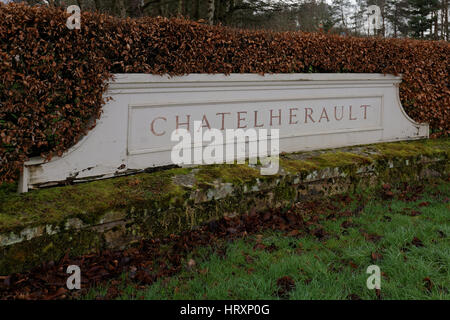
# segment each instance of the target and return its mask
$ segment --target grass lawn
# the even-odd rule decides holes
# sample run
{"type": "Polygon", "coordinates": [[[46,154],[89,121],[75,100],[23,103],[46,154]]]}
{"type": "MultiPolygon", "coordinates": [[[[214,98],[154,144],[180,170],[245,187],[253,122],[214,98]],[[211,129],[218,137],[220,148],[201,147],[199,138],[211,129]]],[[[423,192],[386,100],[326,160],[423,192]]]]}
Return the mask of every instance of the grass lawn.
{"type": "MultiPolygon", "coordinates": [[[[334,215],[332,209],[320,213],[325,218],[310,225],[320,225],[320,237],[315,233],[305,233],[301,230],[275,231],[267,228],[256,233],[230,240],[220,240],[210,245],[197,248],[185,257],[185,267],[172,277],[159,278],[155,283],[146,286],[130,282],[126,273],[121,279],[113,281],[117,299],[450,299],[450,185],[447,180],[427,184],[421,189],[391,190],[387,186],[378,193],[354,193],[346,205],[339,204],[342,214],[334,215]],[[381,290],[369,290],[365,284],[369,275],[366,271],[369,265],[378,265],[381,270],[381,290]],[[361,208],[361,194],[365,200],[361,208]]],[[[111,283],[90,290],[83,298],[90,299],[106,297],[112,285],[111,283]]]]}

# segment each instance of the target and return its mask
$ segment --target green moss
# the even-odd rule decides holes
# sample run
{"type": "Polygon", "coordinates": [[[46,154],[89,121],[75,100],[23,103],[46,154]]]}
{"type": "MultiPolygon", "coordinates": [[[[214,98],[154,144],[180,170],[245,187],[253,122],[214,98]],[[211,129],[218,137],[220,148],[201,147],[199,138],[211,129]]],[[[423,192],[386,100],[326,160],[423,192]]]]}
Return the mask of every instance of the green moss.
{"type": "Polygon", "coordinates": [[[2,198],[0,205],[0,231],[11,231],[20,227],[47,224],[61,224],[69,218],[76,217],[87,223],[93,223],[107,212],[116,209],[125,209],[142,206],[145,202],[148,206],[155,205],[167,206],[175,199],[174,195],[182,196],[184,191],[182,187],[175,185],[171,179],[174,175],[187,173],[187,169],[173,169],[159,172],[138,174],[133,176],[122,177],[62,187],[57,187],[37,190],[24,194],[18,194],[14,193],[2,198]]]}
{"type": "Polygon", "coordinates": [[[298,160],[288,159],[280,157],[280,164],[282,168],[291,173],[294,173],[309,172],[313,170],[317,170],[319,168],[315,163],[310,161],[298,160]]]}
{"type": "Polygon", "coordinates": [[[224,182],[234,183],[239,184],[251,181],[252,180],[261,177],[259,171],[259,170],[250,167],[246,164],[238,165],[229,165],[225,164],[223,165],[218,165],[204,166],[200,167],[198,172],[196,172],[195,176],[199,185],[204,184],[210,184],[217,180],[224,182]]]}
{"type": "Polygon", "coordinates": [[[334,152],[330,153],[325,153],[315,157],[311,158],[308,160],[320,168],[333,167],[339,167],[354,166],[368,164],[372,163],[373,159],[361,155],[347,152],[334,152]]]}
{"type": "Polygon", "coordinates": [[[281,182],[273,189],[274,195],[274,202],[285,206],[296,201],[297,199],[297,188],[293,185],[291,181],[285,181],[285,180],[281,182]]]}
{"type": "MultiPolygon", "coordinates": [[[[174,183],[172,179],[173,175],[182,175],[190,173],[193,169],[172,169],[149,173],[144,173],[136,175],[55,188],[42,189],[19,195],[14,192],[18,184],[5,184],[0,187],[0,229],[2,233],[36,225],[51,224],[61,225],[69,218],[77,217],[83,221],[89,223],[95,222],[107,212],[124,209],[127,213],[132,208],[144,208],[150,210],[164,210],[171,206],[175,206],[186,200],[188,193],[185,188],[174,183]]],[[[294,160],[284,156],[280,156],[280,166],[290,173],[305,173],[329,167],[352,168],[372,163],[375,159],[380,166],[387,159],[409,158],[419,156],[440,156],[448,158],[450,150],[450,138],[379,144],[363,147],[364,150],[371,150],[374,155],[364,156],[359,152],[355,153],[338,151],[329,151],[305,160],[294,160]]],[[[197,186],[210,188],[213,182],[217,180],[234,184],[236,191],[243,184],[252,184],[258,179],[265,181],[274,177],[260,176],[259,169],[244,165],[225,165],[202,166],[194,171],[197,186]]]]}
{"type": "Polygon", "coordinates": [[[93,251],[102,247],[104,240],[101,234],[89,231],[82,231],[80,232],[66,232],[51,236],[46,236],[40,237],[38,241],[33,240],[29,241],[25,241],[11,246],[0,248],[0,274],[8,274],[16,272],[20,272],[28,270],[44,261],[59,261],[67,252],[72,258],[93,251]]]}
{"type": "Polygon", "coordinates": [[[0,202],[7,197],[17,192],[18,184],[16,183],[5,183],[7,182],[0,184],[0,202]]]}
{"type": "Polygon", "coordinates": [[[424,140],[409,142],[401,142],[378,144],[373,146],[380,154],[377,158],[406,158],[423,156],[444,155],[449,155],[450,149],[450,139],[437,139],[433,140],[424,140]]]}

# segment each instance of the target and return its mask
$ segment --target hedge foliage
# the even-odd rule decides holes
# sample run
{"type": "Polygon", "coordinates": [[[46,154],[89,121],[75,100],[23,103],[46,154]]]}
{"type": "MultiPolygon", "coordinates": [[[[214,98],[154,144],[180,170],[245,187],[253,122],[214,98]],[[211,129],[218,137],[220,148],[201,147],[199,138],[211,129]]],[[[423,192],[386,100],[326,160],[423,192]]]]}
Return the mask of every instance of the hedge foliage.
{"type": "Polygon", "coordinates": [[[54,155],[60,155],[79,140],[94,124],[92,120],[100,118],[103,101],[102,97],[112,73],[145,73],[179,75],[191,73],[272,73],[337,72],[403,74],[403,82],[400,89],[402,104],[409,115],[418,122],[429,122],[436,136],[450,133],[450,106],[449,69],[450,46],[449,42],[344,37],[296,32],[281,33],[230,29],[218,26],[212,27],[187,20],[162,18],[120,19],[97,13],[82,12],[82,30],[69,30],[66,26],[67,15],[63,9],[18,4],[0,5],[0,181],[15,179],[24,161],[31,156],[40,155],[49,158],[54,155]]]}

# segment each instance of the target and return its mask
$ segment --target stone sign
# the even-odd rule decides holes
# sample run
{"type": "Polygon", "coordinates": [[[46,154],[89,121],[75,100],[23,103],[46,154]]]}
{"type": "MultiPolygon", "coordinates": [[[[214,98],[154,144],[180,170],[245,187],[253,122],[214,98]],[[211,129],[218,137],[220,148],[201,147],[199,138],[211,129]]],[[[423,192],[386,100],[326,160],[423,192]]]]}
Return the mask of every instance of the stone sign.
{"type": "Polygon", "coordinates": [[[405,113],[400,103],[398,87],[402,77],[377,74],[279,74],[262,76],[251,74],[216,75],[198,74],[176,77],[135,74],[117,74],[111,83],[106,95],[112,98],[104,107],[102,116],[95,128],[76,145],[59,158],[46,162],[41,158],[32,159],[25,164],[19,187],[19,192],[25,192],[30,188],[53,185],[68,181],[79,182],[137,172],[150,167],[172,165],[171,152],[177,142],[172,140],[172,134],[183,128],[195,135],[195,125],[203,130],[214,129],[225,132],[230,129],[254,130],[268,129],[279,129],[279,148],[281,152],[290,152],[357,145],[388,141],[428,138],[428,125],[415,123],[405,113]]]}

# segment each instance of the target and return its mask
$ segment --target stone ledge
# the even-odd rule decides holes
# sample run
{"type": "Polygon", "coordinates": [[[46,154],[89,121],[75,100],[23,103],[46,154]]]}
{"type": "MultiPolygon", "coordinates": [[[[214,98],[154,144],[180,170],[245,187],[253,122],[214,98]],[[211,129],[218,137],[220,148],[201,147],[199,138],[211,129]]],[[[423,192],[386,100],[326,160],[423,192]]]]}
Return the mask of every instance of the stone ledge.
{"type": "Polygon", "coordinates": [[[281,155],[279,174],[274,176],[261,176],[257,167],[245,165],[219,165],[190,168],[178,168],[68,186],[37,190],[21,195],[0,191],[0,275],[26,270],[44,261],[58,260],[68,252],[74,256],[102,249],[122,249],[145,238],[160,237],[195,227],[203,223],[229,215],[239,214],[254,208],[259,211],[272,207],[280,207],[307,198],[345,192],[361,185],[372,185],[385,182],[419,179],[423,177],[449,175],[450,138],[445,139],[390,143],[281,155]]]}

